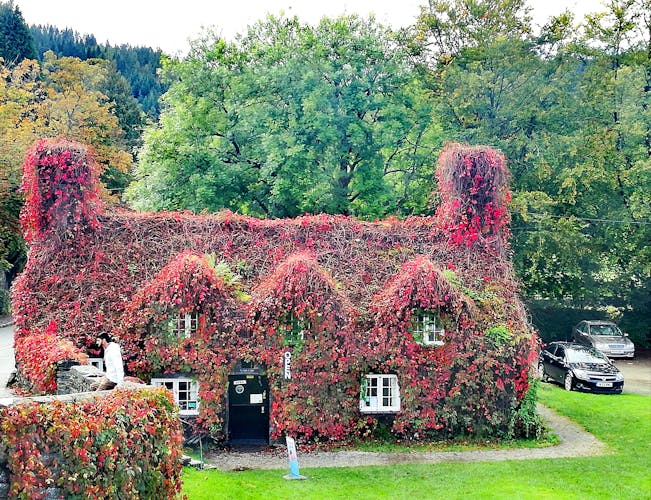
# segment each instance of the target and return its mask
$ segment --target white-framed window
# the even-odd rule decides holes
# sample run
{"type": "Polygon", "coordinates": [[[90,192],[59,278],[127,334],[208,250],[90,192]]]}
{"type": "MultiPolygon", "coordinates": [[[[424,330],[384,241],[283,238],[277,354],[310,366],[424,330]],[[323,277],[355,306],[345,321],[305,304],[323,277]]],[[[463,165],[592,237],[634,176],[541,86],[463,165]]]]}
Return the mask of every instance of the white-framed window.
{"type": "Polygon", "coordinates": [[[101,371],[104,372],[104,363],[103,358],[98,358],[92,357],[88,359],[90,365],[95,367],[101,371]]]}
{"type": "Polygon", "coordinates": [[[360,411],[363,413],[394,413],[400,411],[400,396],[397,375],[385,374],[368,374],[362,380],[360,399],[360,411]]]}
{"type": "Polygon", "coordinates": [[[429,311],[416,310],[412,315],[411,330],[412,336],[416,341],[425,345],[443,345],[443,338],[446,333],[439,316],[429,311]]]}
{"type": "Polygon", "coordinates": [[[170,328],[173,335],[179,338],[190,338],[197,332],[199,320],[199,314],[196,310],[185,314],[180,314],[170,322],[170,328]]]}
{"type": "Polygon", "coordinates": [[[151,378],[151,385],[155,387],[162,386],[173,392],[175,402],[179,407],[181,415],[197,415],[199,412],[199,401],[198,394],[199,386],[196,380],[189,378],[151,378]]]}

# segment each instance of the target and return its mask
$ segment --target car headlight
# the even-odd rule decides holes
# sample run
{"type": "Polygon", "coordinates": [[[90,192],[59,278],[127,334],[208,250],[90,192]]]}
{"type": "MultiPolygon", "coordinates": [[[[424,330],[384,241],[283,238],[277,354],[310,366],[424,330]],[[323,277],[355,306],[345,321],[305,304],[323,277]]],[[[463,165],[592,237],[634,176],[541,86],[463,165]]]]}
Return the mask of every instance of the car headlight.
{"type": "Polygon", "coordinates": [[[596,343],[595,346],[596,349],[601,351],[606,350],[609,348],[608,345],[609,344],[601,343],[596,343]]]}
{"type": "Polygon", "coordinates": [[[574,369],[573,372],[576,378],[587,380],[589,378],[586,370],[580,369],[574,369]]]}
{"type": "Polygon", "coordinates": [[[617,373],[616,374],[616,381],[619,382],[623,381],[624,379],[623,373],[619,372],[617,373]]]}

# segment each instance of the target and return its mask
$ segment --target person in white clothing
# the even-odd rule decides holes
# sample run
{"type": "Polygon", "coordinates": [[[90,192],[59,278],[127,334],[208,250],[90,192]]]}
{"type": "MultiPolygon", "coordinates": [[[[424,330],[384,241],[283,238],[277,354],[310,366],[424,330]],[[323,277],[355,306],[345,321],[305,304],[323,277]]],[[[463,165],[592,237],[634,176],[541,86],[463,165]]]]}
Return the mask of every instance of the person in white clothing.
{"type": "Polygon", "coordinates": [[[122,384],[124,380],[124,371],[121,350],[119,344],[114,341],[108,333],[102,333],[98,338],[98,342],[104,350],[104,359],[105,375],[100,381],[93,384],[90,389],[99,390],[109,390],[122,384]]]}

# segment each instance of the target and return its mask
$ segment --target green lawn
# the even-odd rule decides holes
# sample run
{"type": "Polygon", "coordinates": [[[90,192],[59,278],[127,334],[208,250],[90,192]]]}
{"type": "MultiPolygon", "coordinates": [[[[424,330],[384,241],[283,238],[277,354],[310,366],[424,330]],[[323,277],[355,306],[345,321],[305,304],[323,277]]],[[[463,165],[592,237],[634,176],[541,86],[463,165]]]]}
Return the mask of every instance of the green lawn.
{"type": "Polygon", "coordinates": [[[612,452],[604,456],[586,458],[472,463],[447,463],[428,465],[408,465],[377,467],[301,469],[301,473],[310,477],[305,481],[287,481],[282,477],[287,471],[255,471],[231,472],[184,470],[184,493],[191,499],[374,499],[378,498],[418,500],[428,498],[499,498],[626,499],[651,499],[651,397],[632,395],[608,396],[567,392],[556,386],[541,384],[539,394],[541,402],[576,421],[609,445],[612,452]]]}

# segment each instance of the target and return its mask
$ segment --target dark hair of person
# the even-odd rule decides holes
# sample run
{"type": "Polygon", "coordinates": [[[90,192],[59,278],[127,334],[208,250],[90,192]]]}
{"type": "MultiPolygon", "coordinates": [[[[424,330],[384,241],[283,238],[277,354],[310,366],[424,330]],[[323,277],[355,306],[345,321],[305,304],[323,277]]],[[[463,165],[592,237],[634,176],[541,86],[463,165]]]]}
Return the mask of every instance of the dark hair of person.
{"type": "Polygon", "coordinates": [[[103,332],[99,334],[98,338],[101,340],[105,340],[110,343],[111,342],[113,341],[113,338],[109,333],[103,332]]]}

